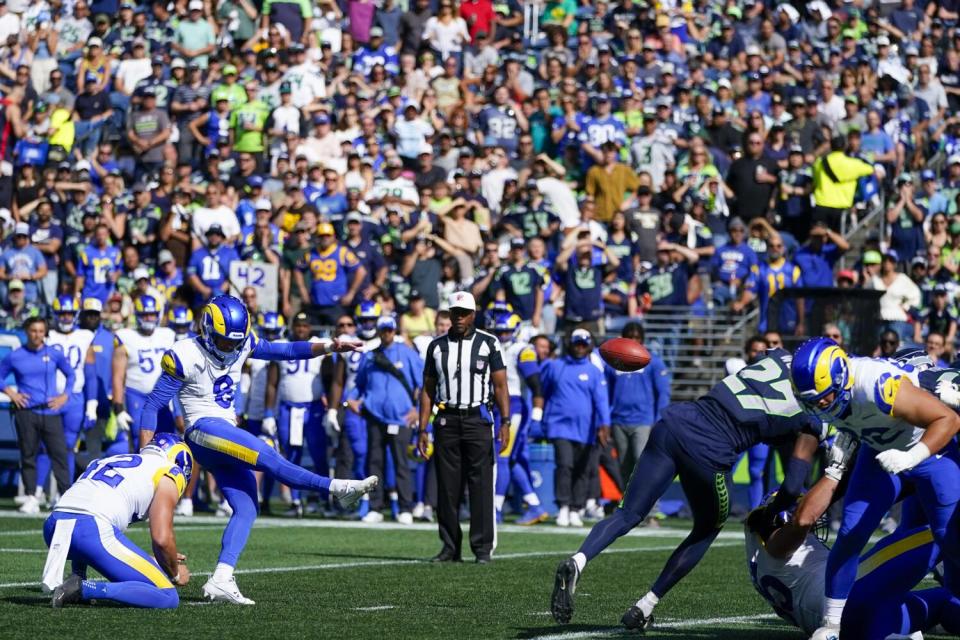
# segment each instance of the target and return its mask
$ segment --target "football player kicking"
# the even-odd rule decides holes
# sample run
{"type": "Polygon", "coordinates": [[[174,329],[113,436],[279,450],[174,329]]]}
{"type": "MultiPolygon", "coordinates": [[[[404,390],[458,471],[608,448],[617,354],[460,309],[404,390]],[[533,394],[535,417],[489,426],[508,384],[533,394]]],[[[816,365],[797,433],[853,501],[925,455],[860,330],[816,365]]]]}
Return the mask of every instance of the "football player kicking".
{"type": "Polygon", "coordinates": [[[156,435],[138,454],[122,454],[94,460],[82,475],[62,496],[43,527],[44,538],[50,549],[44,573],[44,584],[52,587],[60,581],[66,558],[72,560],[72,575],[53,590],[52,606],[57,608],[87,600],[107,600],[132,606],[150,608],[177,608],[179,599],[175,586],[186,585],[191,576],[182,554],[178,553],[173,528],[174,509],[191,477],[194,456],[178,434],[161,433],[156,435]],[[130,523],[149,518],[153,557],[134,545],[123,533],[130,523]],[[85,580],[87,567],[92,567],[109,581],[85,580]]]}
{"type": "Polygon", "coordinates": [[[343,503],[352,504],[377,484],[378,479],[372,476],[362,480],[339,480],[317,475],[289,462],[274,449],[247,431],[238,427],[234,400],[244,363],[249,358],[272,360],[304,360],[336,352],[353,351],[358,345],[337,340],[316,342],[271,342],[260,340],[251,329],[251,320],[244,304],[233,296],[221,295],[210,301],[203,310],[200,322],[200,336],[178,342],[161,358],[162,374],[147,400],[142,413],[141,440],[151,438],[156,428],[157,412],[176,396],[183,407],[187,440],[198,462],[212,474],[233,511],[223,534],[221,550],[216,569],[203,587],[205,598],[252,606],[254,601],[241,595],[233,576],[234,568],[245,545],[258,512],[257,488],[254,471],[264,471],[292,488],[331,493],[343,503]]]}
{"type": "MultiPolygon", "coordinates": [[[[940,623],[951,635],[960,632],[960,601],[942,587],[912,591],[939,561],[939,548],[915,498],[910,496],[903,504],[903,518],[898,530],[881,540],[866,554],[859,558],[857,576],[844,609],[840,630],[844,637],[866,640],[882,640],[890,636],[902,637],[914,632],[927,630],[940,623]]],[[[779,513],[774,522],[754,530],[750,523],[745,528],[747,562],[753,586],[781,618],[811,635],[820,626],[824,597],[824,575],[830,551],[826,545],[826,523],[820,518],[811,532],[810,517],[802,525],[791,510],[779,513]]],[[[818,498],[812,492],[805,508],[818,498]]]]}
{"type": "MultiPolygon", "coordinates": [[[[807,413],[857,437],[861,446],[846,491],[841,527],[826,564],[824,611],[821,626],[812,636],[818,639],[837,638],[847,599],[856,579],[859,554],[901,491],[904,480],[913,487],[930,525],[931,532],[943,555],[946,586],[957,593],[960,552],[957,506],[960,501],[960,455],[954,437],[960,429],[960,417],[940,400],[921,388],[917,369],[874,358],[850,358],[833,340],[815,337],[799,346],[791,366],[791,378],[807,413]]],[[[826,476],[817,483],[833,489],[838,479],[826,476]]]]}
{"type": "Polygon", "coordinates": [[[767,357],[725,378],[697,401],[677,403],[668,406],[652,429],[648,443],[637,463],[619,507],[611,516],[594,526],[576,554],[559,565],[556,574],[551,606],[554,619],[564,624],[572,618],[577,583],[587,562],[644,520],[657,500],[662,496],[678,474],[693,513],[693,530],[672,554],[650,591],[623,615],[621,623],[629,629],[645,630],[652,624],[654,607],[672,587],[697,565],[725,523],[729,508],[725,477],[744,451],[760,442],[775,442],[796,438],[793,454],[788,464],[784,483],[774,502],[781,510],[794,503],[800,493],[821,437],[821,425],[803,412],[793,393],[789,377],[790,354],[781,348],[767,351],[767,357]]]}

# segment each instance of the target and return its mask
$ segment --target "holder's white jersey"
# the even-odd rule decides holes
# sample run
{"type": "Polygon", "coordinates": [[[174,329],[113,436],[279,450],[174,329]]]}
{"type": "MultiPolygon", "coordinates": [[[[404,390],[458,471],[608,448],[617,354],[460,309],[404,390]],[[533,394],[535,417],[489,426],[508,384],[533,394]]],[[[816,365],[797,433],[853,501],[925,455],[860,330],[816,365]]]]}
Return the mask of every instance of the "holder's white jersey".
{"type": "Polygon", "coordinates": [[[92,342],[94,335],[91,331],[84,329],[75,329],[67,334],[56,330],[50,330],[47,339],[47,344],[62,351],[65,357],[76,374],[75,384],[73,390],[65,390],[66,378],[59,370],[57,373],[57,390],[60,394],[66,391],[73,393],[82,393],[85,381],[84,368],[87,352],[92,342]]]}
{"type": "Polygon", "coordinates": [[[180,468],[174,465],[163,455],[151,453],[141,454],[122,454],[92,461],[80,478],[62,495],[54,510],[91,515],[105,520],[121,530],[125,530],[130,523],[146,519],[157,487],[163,477],[169,477],[176,483],[179,493],[183,493],[186,483],[180,468]]]}
{"type": "Polygon", "coordinates": [[[126,387],[144,394],[151,392],[161,373],[161,359],[164,353],[176,343],[176,335],[171,328],[163,327],[158,327],[149,335],[144,335],[135,329],[123,328],[116,331],[114,339],[115,348],[123,347],[126,351],[128,358],[125,382],[126,387]]]}
{"type": "Polygon", "coordinates": [[[214,360],[199,344],[199,338],[177,341],[161,358],[161,367],[163,371],[183,382],[177,396],[183,407],[185,424],[188,429],[197,420],[204,417],[220,418],[236,426],[236,411],[234,403],[244,363],[250,354],[257,339],[252,333],[242,348],[239,356],[233,364],[224,366],[214,360]]]}
{"type": "MultiPolygon", "coordinates": [[[[282,402],[303,403],[319,400],[323,397],[323,386],[321,376],[321,365],[324,357],[305,360],[296,360],[276,362],[279,369],[279,378],[277,392],[277,399],[282,402]]],[[[316,337],[310,339],[311,343],[321,341],[316,337]]]]}
{"type": "Polygon", "coordinates": [[[808,534],[799,548],[786,560],[774,558],[767,552],[759,536],[745,528],[746,546],[746,558],[752,582],[755,588],[781,618],[811,634],[820,626],[825,589],[824,584],[825,571],[829,550],[812,534],[808,534]]]}
{"type": "Polygon", "coordinates": [[[852,432],[865,445],[878,452],[891,449],[907,450],[923,437],[924,430],[892,416],[893,407],[902,382],[905,378],[918,387],[919,383],[916,371],[906,371],[887,361],[871,358],[850,358],[850,374],[853,378],[852,397],[848,416],[833,423],[835,427],[852,432]]]}

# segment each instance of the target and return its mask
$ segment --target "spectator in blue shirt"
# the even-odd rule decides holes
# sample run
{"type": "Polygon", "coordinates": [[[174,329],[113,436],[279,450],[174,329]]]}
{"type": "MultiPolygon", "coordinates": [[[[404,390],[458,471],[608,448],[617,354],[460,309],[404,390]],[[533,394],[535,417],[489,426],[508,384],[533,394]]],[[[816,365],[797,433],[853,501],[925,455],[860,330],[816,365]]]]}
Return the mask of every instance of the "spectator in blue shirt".
{"type": "MultiPolygon", "coordinates": [[[[604,370],[610,398],[612,434],[616,443],[622,478],[628,478],[632,473],[637,460],[644,449],[653,424],[659,419],[660,413],[670,402],[670,390],[671,376],[663,361],[658,355],[651,353],[650,363],[641,370],[633,372],[617,371],[605,363],[604,370]]],[[[629,322],[623,328],[621,336],[644,344],[645,331],[642,325],[636,322],[629,322]]]]}
{"type": "Polygon", "coordinates": [[[755,253],[746,242],[746,226],[740,217],[732,217],[728,224],[729,242],[722,247],[718,247],[711,260],[711,277],[713,284],[713,298],[717,305],[724,306],[736,299],[738,290],[743,284],[751,273],[756,271],[758,264],[758,259],[755,253]]]}
{"type": "Polygon", "coordinates": [[[590,468],[598,463],[599,450],[594,445],[606,446],[610,436],[610,412],[606,381],[603,374],[589,358],[593,343],[591,333],[584,329],[575,329],[571,334],[568,354],[559,359],[545,362],[541,375],[542,389],[545,402],[544,423],[547,429],[547,437],[553,442],[556,462],[555,477],[555,494],[558,507],[557,526],[583,526],[579,511],[585,506],[590,478],[590,468]]]}
{"type": "MultiPolygon", "coordinates": [[[[423,386],[422,375],[424,363],[416,351],[402,342],[396,342],[397,324],[393,316],[382,316],[376,321],[380,345],[375,350],[365,353],[361,359],[356,379],[356,389],[367,426],[368,472],[382,477],[388,448],[396,462],[396,481],[400,513],[397,519],[401,524],[412,524],[413,486],[410,468],[406,463],[406,447],[412,436],[411,424],[417,420],[417,405],[415,400],[419,389],[423,386]]],[[[370,493],[370,512],[377,512],[384,507],[383,488],[370,493]]]]}
{"type": "Polygon", "coordinates": [[[805,285],[809,287],[833,287],[833,269],[835,264],[849,248],[849,244],[841,234],[832,230],[824,222],[818,222],[813,227],[810,232],[808,241],[796,252],[793,261],[801,269],[805,285]]]}
{"type": "Polygon", "coordinates": [[[62,352],[45,344],[47,325],[43,318],[35,317],[27,320],[24,326],[28,344],[9,353],[0,363],[0,380],[6,380],[12,373],[15,384],[6,386],[2,389],[16,408],[14,416],[20,449],[21,472],[27,498],[19,511],[34,514],[39,513],[39,501],[36,496],[37,480],[37,456],[41,440],[50,459],[58,487],[62,493],[72,484],[73,470],[68,468],[67,448],[62,420],[61,411],[68,398],[68,394],[57,392],[57,371],[66,377],[65,389],[73,389],[76,375],[62,352]]]}
{"type": "Polygon", "coordinates": [[[20,222],[15,225],[12,246],[0,255],[0,280],[7,282],[14,279],[21,280],[24,284],[26,302],[37,302],[39,298],[39,283],[46,275],[48,271],[46,260],[41,252],[29,242],[30,226],[25,222],[20,222]]]}
{"type": "Polygon", "coordinates": [[[200,248],[193,253],[187,268],[188,282],[202,301],[208,300],[214,296],[229,291],[229,277],[230,263],[240,259],[234,248],[224,245],[225,235],[222,227],[218,224],[213,224],[207,230],[205,236],[208,245],[200,248]]]}

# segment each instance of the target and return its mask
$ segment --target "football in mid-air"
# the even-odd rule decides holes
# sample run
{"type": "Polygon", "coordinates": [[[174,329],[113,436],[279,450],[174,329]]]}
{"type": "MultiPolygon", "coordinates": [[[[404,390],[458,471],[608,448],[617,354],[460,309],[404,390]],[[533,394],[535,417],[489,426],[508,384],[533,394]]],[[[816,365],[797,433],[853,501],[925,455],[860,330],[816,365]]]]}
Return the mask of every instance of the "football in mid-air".
{"type": "Polygon", "coordinates": [[[630,372],[640,370],[650,362],[651,357],[649,352],[644,345],[632,339],[619,337],[608,340],[600,346],[600,354],[608,364],[619,371],[630,372]]]}

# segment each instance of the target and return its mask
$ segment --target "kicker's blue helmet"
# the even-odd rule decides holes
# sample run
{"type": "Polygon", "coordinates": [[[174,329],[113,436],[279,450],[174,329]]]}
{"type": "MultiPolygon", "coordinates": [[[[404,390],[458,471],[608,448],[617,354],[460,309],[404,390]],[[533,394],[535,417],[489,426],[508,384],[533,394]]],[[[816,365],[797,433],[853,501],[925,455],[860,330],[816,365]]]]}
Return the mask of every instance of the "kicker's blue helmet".
{"type": "Polygon", "coordinates": [[[238,299],[229,295],[221,295],[212,299],[203,309],[200,324],[200,344],[213,358],[224,366],[228,366],[236,362],[251,331],[251,322],[247,307],[238,299]]]}

